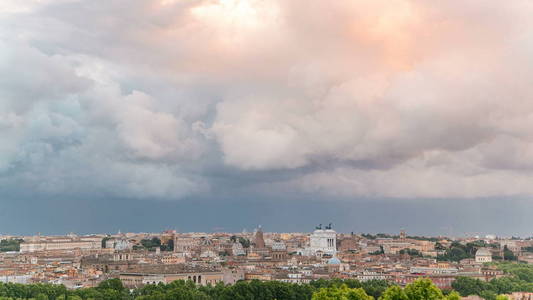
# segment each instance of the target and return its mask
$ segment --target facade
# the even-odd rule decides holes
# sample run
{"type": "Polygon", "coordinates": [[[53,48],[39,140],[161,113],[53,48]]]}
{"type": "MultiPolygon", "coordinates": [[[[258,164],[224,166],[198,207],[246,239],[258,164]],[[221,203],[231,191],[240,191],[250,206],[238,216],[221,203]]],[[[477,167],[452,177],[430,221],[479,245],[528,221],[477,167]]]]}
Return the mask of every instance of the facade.
{"type": "Polygon", "coordinates": [[[285,243],[278,241],[274,241],[271,247],[273,251],[285,251],[287,248],[285,244],[285,243]]]}
{"type": "Polygon", "coordinates": [[[316,255],[320,256],[323,255],[328,255],[333,256],[337,253],[336,240],[336,233],[333,229],[329,228],[325,229],[321,229],[319,228],[314,231],[310,236],[310,243],[309,247],[303,253],[309,256],[316,255]]]}
{"type": "Polygon", "coordinates": [[[76,238],[78,237],[69,238],[35,239],[28,242],[24,242],[20,244],[20,253],[29,253],[46,251],[69,250],[98,250],[102,249],[101,238],[86,237],[76,238]]]}
{"type": "Polygon", "coordinates": [[[170,254],[162,255],[160,261],[161,259],[161,263],[166,264],[172,265],[175,264],[181,264],[186,262],[186,258],[184,254],[180,253],[174,253],[170,254]]]}
{"type": "Polygon", "coordinates": [[[176,237],[174,241],[174,251],[177,252],[189,252],[193,250],[200,245],[200,240],[196,238],[192,237],[176,237]]]}
{"type": "Polygon", "coordinates": [[[237,242],[232,244],[232,254],[235,256],[242,256],[246,255],[246,252],[241,244],[237,242]]]}
{"type": "Polygon", "coordinates": [[[119,278],[127,288],[137,288],[148,284],[169,283],[178,280],[191,281],[199,285],[214,285],[220,282],[223,282],[224,276],[223,272],[188,272],[184,273],[169,274],[147,273],[120,273],[119,278]]]}
{"type": "Polygon", "coordinates": [[[450,268],[430,267],[420,267],[416,266],[418,267],[411,267],[410,269],[410,273],[413,274],[441,274],[450,275],[459,273],[457,268],[450,268]]]}
{"type": "Polygon", "coordinates": [[[0,276],[0,282],[3,283],[9,283],[26,284],[30,282],[31,278],[31,276],[29,275],[13,275],[9,276],[0,276]]]}
{"type": "Polygon", "coordinates": [[[118,239],[110,239],[106,241],[105,246],[106,248],[118,250],[118,251],[131,250],[133,247],[133,245],[128,239],[122,238],[118,239]]]}

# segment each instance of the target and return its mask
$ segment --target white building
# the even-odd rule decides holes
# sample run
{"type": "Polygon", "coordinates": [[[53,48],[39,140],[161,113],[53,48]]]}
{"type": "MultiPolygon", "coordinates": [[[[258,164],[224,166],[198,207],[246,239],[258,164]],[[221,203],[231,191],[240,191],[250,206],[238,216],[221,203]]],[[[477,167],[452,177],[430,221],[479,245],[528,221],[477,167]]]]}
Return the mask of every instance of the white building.
{"type": "Polygon", "coordinates": [[[333,256],[337,253],[336,242],[336,232],[329,227],[326,227],[326,229],[317,228],[310,236],[310,244],[308,248],[304,249],[303,254],[309,256],[318,255],[316,256],[329,255],[333,256]]]}
{"type": "Polygon", "coordinates": [[[285,244],[285,243],[277,241],[275,241],[274,243],[273,241],[271,248],[272,246],[272,250],[274,250],[283,251],[287,249],[287,248],[285,244]]]}
{"type": "Polygon", "coordinates": [[[75,250],[77,249],[84,250],[97,250],[101,249],[101,244],[102,238],[89,236],[87,237],[68,236],[66,237],[48,237],[44,238],[38,237],[33,237],[30,241],[21,243],[20,246],[20,253],[30,253],[44,251],[75,250]]]}
{"type": "Polygon", "coordinates": [[[11,275],[9,276],[0,276],[0,282],[5,283],[12,283],[25,284],[29,283],[31,279],[31,275],[11,275]]]}
{"type": "Polygon", "coordinates": [[[235,256],[242,256],[246,255],[246,253],[241,243],[236,242],[238,243],[233,243],[232,248],[232,254],[235,256]]]}
{"type": "Polygon", "coordinates": [[[111,239],[106,241],[105,246],[107,248],[113,248],[118,251],[130,250],[133,248],[133,244],[127,239],[125,238],[122,238],[118,239],[111,239]]]}

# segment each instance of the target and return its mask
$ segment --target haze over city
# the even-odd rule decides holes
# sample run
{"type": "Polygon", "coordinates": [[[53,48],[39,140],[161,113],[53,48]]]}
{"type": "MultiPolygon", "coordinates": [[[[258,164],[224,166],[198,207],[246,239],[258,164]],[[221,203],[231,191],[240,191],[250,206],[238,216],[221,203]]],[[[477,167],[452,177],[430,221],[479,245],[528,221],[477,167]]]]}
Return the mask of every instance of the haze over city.
{"type": "Polygon", "coordinates": [[[275,232],[310,232],[318,222],[333,222],[339,232],[397,233],[401,227],[414,234],[461,236],[470,235],[531,236],[533,225],[533,55],[533,3],[526,0],[501,1],[339,0],[334,1],[284,0],[125,0],[103,1],[56,0],[1,0],[0,5],[0,233],[20,235],[81,233],[154,232],[172,228],[182,232],[240,231],[262,225],[275,232]]]}

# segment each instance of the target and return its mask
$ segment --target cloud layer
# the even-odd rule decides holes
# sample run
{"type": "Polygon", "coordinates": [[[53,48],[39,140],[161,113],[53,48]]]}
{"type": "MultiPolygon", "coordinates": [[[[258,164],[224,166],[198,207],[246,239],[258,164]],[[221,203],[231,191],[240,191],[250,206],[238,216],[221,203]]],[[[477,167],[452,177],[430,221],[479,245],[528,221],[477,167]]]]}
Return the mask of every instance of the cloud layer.
{"type": "Polygon", "coordinates": [[[326,197],[466,198],[533,195],[533,101],[533,4],[526,0],[509,2],[474,0],[434,3],[418,0],[303,1],[221,0],[204,1],[140,0],[92,1],[61,0],[55,1],[2,1],[0,14],[0,189],[64,196],[78,194],[165,199],[236,193],[314,193],[326,197]]]}

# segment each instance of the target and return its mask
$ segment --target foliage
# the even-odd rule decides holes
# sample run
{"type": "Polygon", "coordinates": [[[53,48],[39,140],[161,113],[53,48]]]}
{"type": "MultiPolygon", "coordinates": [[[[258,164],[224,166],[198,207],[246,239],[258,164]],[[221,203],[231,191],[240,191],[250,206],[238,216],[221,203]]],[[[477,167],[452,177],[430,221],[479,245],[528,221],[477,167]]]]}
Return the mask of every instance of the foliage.
{"type": "Polygon", "coordinates": [[[522,247],[522,251],[526,252],[530,252],[533,253],[533,246],[529,246],[527,247],[522,247]]]}
{"type": "Polygon", "coordinates": [[[447,248],[439,242],[436,242],[435,247],[436,250],[446,250],[447,248]]]}
{"type": "Polygon", "coordinates": [[[437,256],[439,261],[459,261],[463,259],[471,258],[475,258],[475,253],[477,249],[489,246],[486,242],[482,240],[471,242],[464,245],[458,242],[453,242],[449,248],[445,250],[445,254],[437,256]]]}
{"type": "Polygon", "coordinates": [[[173,239],[169,239],[165,244],[160,245],[161,251],[174,251],[174,241],[173,239]]]}
{"type": "Polygon", "coordinates": [[[481,281],[481,280],[468,277],[458,277],[452,284],[452,288],[463,296],[474,295],[479,295],[482,291],[491,289],[488,283],[481,281]]]}
{"type": "Polygon", "coordinates": [[[495,263],[489,264],[497,267],[501,270],[508,274],[512,275],[517,278],[521,280],[525,281],[529,283],[533,283],[533,265],[523,263],[503,262],[498,262],[500,263],[495,263]]]}
{"type": "Polygon", "coordinates": [[[328,280],[322,279],[318,279],[320,280],[313,281],[309,284],[315,289],[325,288],[332,287],[339,287],[344,284],[350,288],[363,288],[367,294],[372,296],[377,299],[381,296],[384,291],[393,284],[385,280],[372,280],[361,282],[357,280],[349,279],[344,280],[338,279],[332,279],[328,280]]]}
{"type": "Polygon", "coordinates": [[[400,237],[397,235],[392,235],[384,233],[379,233],[375,235],[369,234],[362,234],[361,236],[367,239],[374,240],[378,238],[392,238],[396,239],[400,237]]]}
{"type": "Polygon", "coordinates": [[[2,297],[9,298],[22,299],[26,299],[37,298],[44,299],[43,296],[45,296],[50,299],[56,299],[59,295],[63,295],[67,292],[66,288],[62,285],[40,284],[33,284],[29,285],[9,283],[0,283],[0,300],[2,297]]]}
{"type": "Polygon", "coordinates": [[[110,279],[102,282],[98,285],[98,289],[102,290],[109,289],[115,290],[120,292],[125,290],[125,288],[122,283],[120,279],[114,278],[115,279],[110,279]]]}
{"type": "Polygon", "coordinates": [[[511,250],[509,250],[507,246],[504,246],[504,251],[503,249],[504,254],[503,259],[507,261],[516,261],[517,259],[517,258],[511,250]]]}
{"type": "Polygon", "coordinates": [[[486,282],[476,279],[465,277],[459,277],[452,283],[452,287],[463,296],[474,295],[478,295],[486,299],[496,299],[497,294],[508,294],[514,292],[533,292],[533,283],[523,280],[516,276],[512,276],[506,277],[492,279],[490,282],[486,282]]]}
{"type": "Polygon", "coordinates": [[[431,280],[427,278],[421,278],[416,280],[412,283],[407,285],[404,290],[404,291],[407,296],[409,300],[437,300],[445,298],[441,290],[435,286],[431,280]]]}
{"type": "Polygon", "coordinates": [[[389,288],[388,288],[379,299],[380,300],[409,300],[409,299],[402,288],[398,286],[393,286],[389,288]]]}
{"type": "Polygon", "coordinates": [[[429,241],[436,242],[440,240],[439,238],[433,237],[417,236],[407,236],[408,239],[411,239],[425,241],[429,241]]]}
{"type": "Polygon", "coordinates": [[[24,241],[21,239],[2,239],[4,240],[0,240],[0,252],[6,252],[15,251],[19,251],[20,249],[20,244],[24,241]]]}
{"type": "Polygon", "coordinates": [[[368,253],[371,255],[380,255],[384,254],[384,250],[383,246],[380,245],[380,250],[378,250],[374,252],[368,253]]]}
{"type": "Polygon", "coordinates": [[[362,234],[361,236],[367,239],[373,240],[376,239],[376,236],[375,236],[371,234],[362,234]]]}
{"type": "Polygon", "coordinates": [[[317,291],[313,295],[311,299],[314,300],[372,300],[375,299],[371,296],[367,295],[363,288],[350,288],[346,285],[341,285],[340,287],[336,287],[322,288],[317,291]]]}
{"type": "Polygon", "coordinates": [[[171,239],[165,244],[164,245],[158,237],[154,237],[150,239],[143,239],[140,241],[140,245],[136,245],[132,248],[135,250],[139,250],[146,249],[144,250],[154,251],[158,248],[159,248],[163,251],[173,251],[174,249],[174,241],[171,239]]]}
{"type": "MultiPolygon", "coordinates": [[[[294,284],[276,281],[261,282],[256,280],[248,281],[240,281],[232,285],[216,284],[218,285],[198,286],[190,281],[177,281],[167,284],[148,285],[131,291],[124,287],[120,279],[111,279],[101,282],[96,288],[83,288],[75,290],[67,290],[63,285],[37,284],[21,285],[23,284],[0,283],[0,300],[28,299],[39,300],[207,300],[341,300],[459,300],[459,293],[452,291],[446,295],[428,279],[419,279],[403,288],[383,280],[372,280],[364,282],[351,279],[316,280],[308,284],[294,284]]],[[[500,300],[499,294],[509,293],[517,289],[524,289],[523,284],[531,284],[514,277],[494,279],[488,283],[469,278],[459,278],[453,285],[461,295],[472,294],[477,294],[489,300],[500,300]]]]}
{"type": "Polygon", "coordinates": [[[113,238],[109,236],[107,236],[103,238],[101,242],[101,246],[102,248],[106,248],[106,242],[111,239],[113,238]]]}
{"type": "Polygon", "coordinates": [[[446,296],[446,300],[460,300],[461,298],[461,297],[458,292],[452,291],[451,293],[446,296]]]}
{"type": "Polygon", "coordinates": [[[399,254],[408,254],[410,256],[421,257],[423,256],[421,252],[415,249],[411,249],[407,248],[399,251],[399,254]]]}
{"type": "Polygon", "coordinates": [[[380,300],[460,300],[461,298],[457,292],[453,291],[445,296],[441,290],[436,286],[433,283],[430,279],[426,278],[420,278],[409,284],[403,289],[397,286],[392,286],[387,289],[379,299],[380,300]]]}

